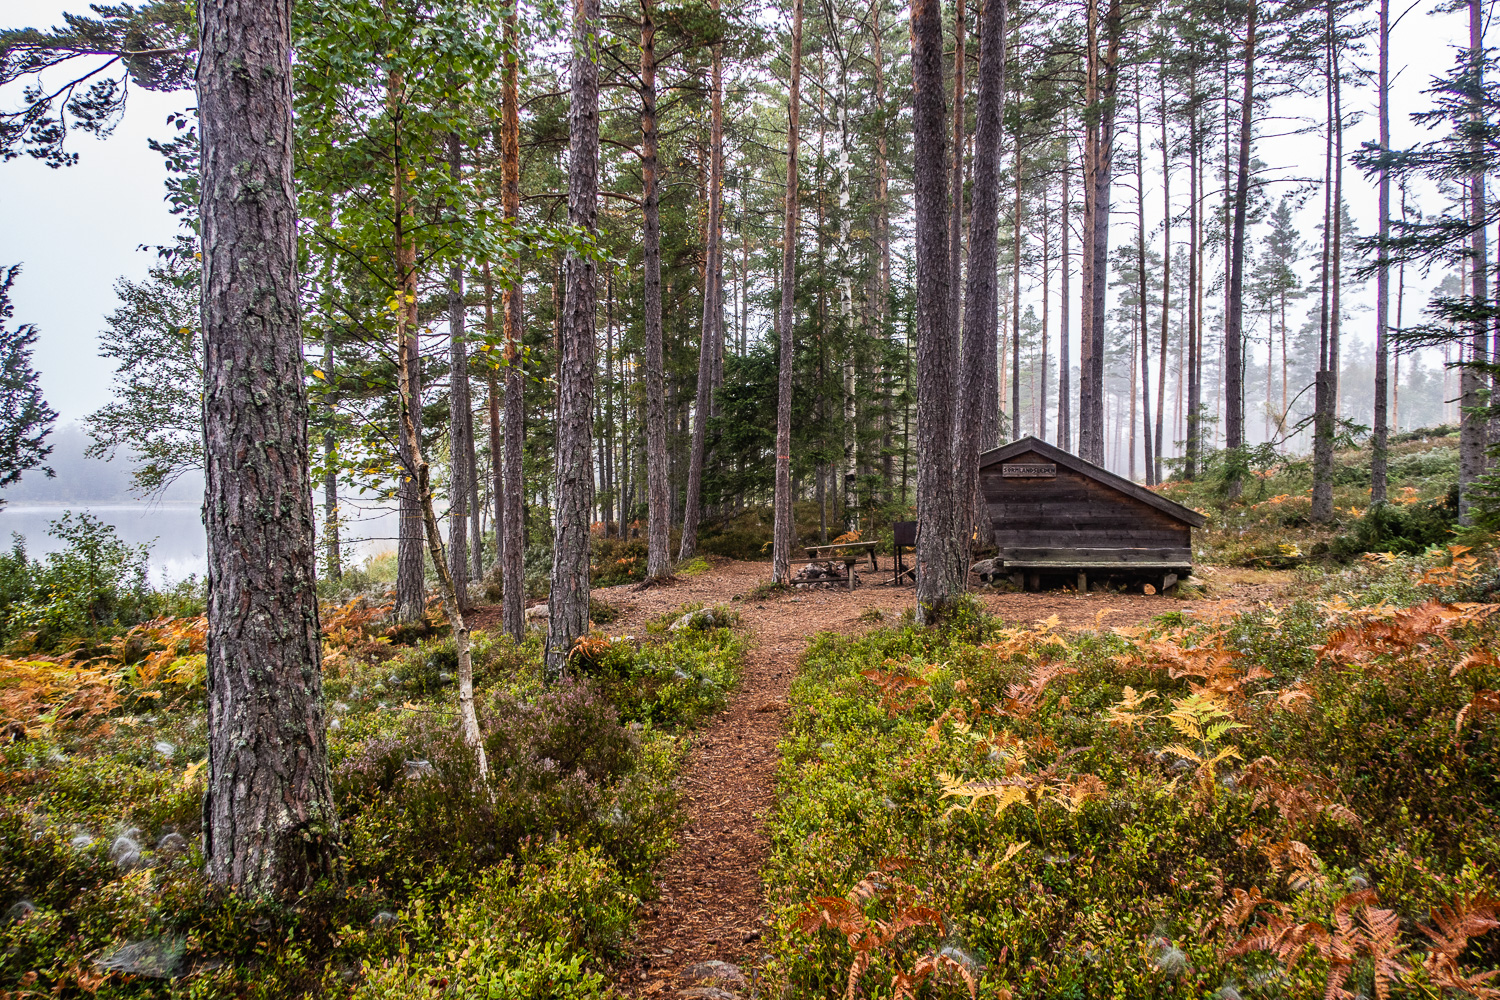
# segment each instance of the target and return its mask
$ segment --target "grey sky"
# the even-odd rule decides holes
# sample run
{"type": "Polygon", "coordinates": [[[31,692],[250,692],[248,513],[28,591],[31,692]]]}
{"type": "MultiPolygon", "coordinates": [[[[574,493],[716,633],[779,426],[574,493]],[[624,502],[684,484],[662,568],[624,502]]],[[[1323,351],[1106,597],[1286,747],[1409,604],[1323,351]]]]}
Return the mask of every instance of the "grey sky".
{"type": "MultiPolygon", "coordinates": [[[[0,263],[21,262],[26,266],[14,292],[17,321],[36,323],[40,331],[36,358],[46,395],[65,420],[79,419],[104,402],[109,392],[110,365],[96,356],[96,338],[104,317],[117,303],[111,287],[119,276],[142,277],[154,256],[136,247],[166,242],[177,228],[163,201],[161,159],[146,147],[146,137],[167,135],[166,115],[191,105],[191,94],[153,94],[133,88],[129,112],[113,136],[102,142],[80,135],[71,140],[82,158],[77,166],[55,171],[24,157],[0,166],[0,263]]],[[[1466,22],[1462,15],[1430,15],[1431,0],[1423,0],[1401,23],[1392,60],[1392,73],[1409,63],[1394,87],[1393,141],[1398,145],[1419,139],[1406,116],[1428,102],[1420,93],[1432,74],[1446,69],[1452,58],[1451,44],[1464,38],[1466,22]]],[[[1304,174],[1321,173],[1321,138],[1311,135],[1261,140],[1259,154],[1270,163],[1304,174]]],[[[0,26],[46,26],[58,21],[61,10],[87,6],[62,0],[4,0],[0,26]]],[[[1362,232],[1374,228],[1373,188],[1352,168],[1345,177],[1345,190],[1362,232]]],[[[1371,112],[1346,132],[1346,153],[1375,136],[1372,87],[1347,94],[1348,106],[1371,112]]],[[[1305,100],[1277,109],[1284,114],[1320,114],[1322,100],[1305,100]]],[[[1300,220],[1307,238],[1314,239],[1318,198],[1313,198],[1300,220]]],[[[1160,217],[1149,202],[1148,226],[1160,217]]],[[[1424,197],[1428,210],[1437,208],[1435,195],[1424,197]]],[[[3,92],[0,101],[13,104],[13,93],[3,92]]],[[[1261,131],[1274,132],[1273,123],[1264,122],[1261,131]]],[[[1397,0],[1393,16],[1407,7],[1397,0]]]]}
{"type": "MultiPolygon", "coordinates": [[[[103,317],[117,305],[112,286],[119,276],[143,277],[155,255],[135,247],[168,242],[177,226],[165,206],[162,159],[145,145],[148,136],[166,137],[166,115],[191,105],[189,93],[158,94],[132,88],[128,113],[112,137],[102,142],[80,134],[69,139],[72,149],[82,155],[76,167],[53,170],[25,156],[0,166],[0,263],[24,263],[13,294],[17,322],[34,322],[39,330],[36,359],[46,397],[65,421],[80,419],[103,403],[108,396],[111,365],[96,355],[97,336],[103,317]]],[[[5,0],[0,5],[0,26],[46,26],[59,22],[62,10],[87,8],[85,2],[69,3],[58,0],[5,0]]],[[[12,106],[15,98],[9,87],[0,99],[12,106]]]]}

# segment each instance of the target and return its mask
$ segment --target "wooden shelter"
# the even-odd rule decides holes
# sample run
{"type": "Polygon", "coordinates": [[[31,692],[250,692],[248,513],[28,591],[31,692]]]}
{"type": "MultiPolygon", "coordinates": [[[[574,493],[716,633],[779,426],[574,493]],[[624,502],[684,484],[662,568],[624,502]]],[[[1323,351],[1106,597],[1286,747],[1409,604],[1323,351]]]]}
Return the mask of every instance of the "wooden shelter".
{"type": "Polygon", "coordinates": [[[1191,530],[1206,524],[1203,515],[1031,435],[982,454],[979,465],[980,483],[994,531],[997,552],[992,572],[1009,576],[1016,585],[1039,589],[1045,577],[1063,577],[1086,590],[1089,577],[1154,584],[1165,590],[1192,571],[1191,530]]]}

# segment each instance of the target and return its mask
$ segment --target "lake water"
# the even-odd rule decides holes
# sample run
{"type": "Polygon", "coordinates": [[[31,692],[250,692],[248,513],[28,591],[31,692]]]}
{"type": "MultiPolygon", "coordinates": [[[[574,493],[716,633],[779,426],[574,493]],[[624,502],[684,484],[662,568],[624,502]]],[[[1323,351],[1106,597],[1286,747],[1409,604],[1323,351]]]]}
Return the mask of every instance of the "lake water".
{"type": "MultiPolygon", "coordinates": [[[[49,525],[70,509],[85,511],[114,527],[119,538],[130,545],[147,544],[152,583],[162,585],[183,580],[190,575],[202,576],[206,568],[206,541],[199,504],[158,503],[69,505],[59,504],[29,504],[12,502],[0,509],[0,542],[8,550],[13,533],[23,537],[28,555],[34,559],[64,547],[64,543],[48,534],[49,525]]],[[[374,506],[362,509],[345,502],[345,558],[357,563],[371,555],[395,549],[398,521],[394,510],[374,506]]]]}

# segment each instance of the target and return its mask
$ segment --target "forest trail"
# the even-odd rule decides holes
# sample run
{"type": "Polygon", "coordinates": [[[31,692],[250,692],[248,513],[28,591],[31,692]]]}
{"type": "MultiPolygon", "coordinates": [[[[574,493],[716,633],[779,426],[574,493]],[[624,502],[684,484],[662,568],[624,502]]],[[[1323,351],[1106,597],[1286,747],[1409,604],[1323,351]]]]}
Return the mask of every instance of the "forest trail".
{"type": "MultiPolygon", "coordinates": [[[[616,986],[624,996],[730,1000],[755,995],[756,972],[765,953],[766,907],[759,873],[770,852],[765,820],[773,805],[778,749],[788,712],[788,691],[807,640],[822,631],[855,634],[871,626],[859,619],[870,609],[879,609],[889,623],[914,604],[914,589],[879,585],[891,577],[888,558],[881,572],[866,575],[856,592],[808,590],[752,601],[749,592],[772,576],[770,562],[723,561],[705,573],[639,592],[629,585],[600,589],[595,594],[620,610],[620,618],[605,629],[612,635],[641,634],[647,622],[688,603],[724,604],[738,611],[750,644],[740,684],[727,705],[696,734],[679,782],[686,813],[678,848],[658,872],[659,897],[643,905],[638,933],[616,973],[616,986]],[[731,963],[737,971],[703,963],[731,963]]],[[[1064,628],[1095,628],[1100,610],[1113,609],[1106,626],[1136,624],[1164,611],[1253,602],[1276,596],[1276,581],[1235,581],[1230,602],[1182,601],[1159,596],[1057,592],[977,594],[987,609],[1012,623],[1029,624],[1056,614],[1064,628]]]]}

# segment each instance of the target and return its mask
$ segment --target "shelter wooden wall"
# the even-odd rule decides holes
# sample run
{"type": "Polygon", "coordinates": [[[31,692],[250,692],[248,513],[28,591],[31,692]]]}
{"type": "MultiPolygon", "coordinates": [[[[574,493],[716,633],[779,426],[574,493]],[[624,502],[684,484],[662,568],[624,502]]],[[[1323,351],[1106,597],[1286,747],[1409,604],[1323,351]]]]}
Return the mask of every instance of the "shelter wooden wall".
{"type": "Polygon", "coordinates": [[[1106,557],[1109,561],[1190,562],[1191,526],[1154,507],[1079,472],[1057,464],[1055,477],[1013,478],[1002,476],[1002,465],[1053,464],[1053,459],[1035,452],[1027,452],[981,468],[980,480],[1002,560],[1033,558],[1050,561],[1076,557],[1083,562],[1106,557]],[[1126,556],[1120,549],[1138,550],[1126,556]]]}

